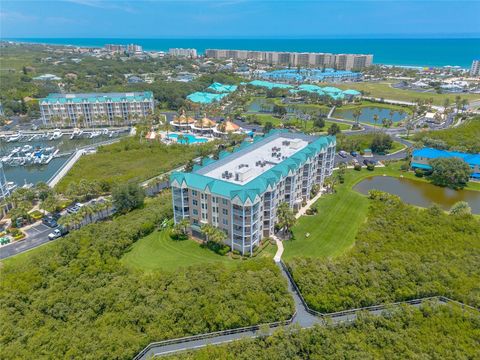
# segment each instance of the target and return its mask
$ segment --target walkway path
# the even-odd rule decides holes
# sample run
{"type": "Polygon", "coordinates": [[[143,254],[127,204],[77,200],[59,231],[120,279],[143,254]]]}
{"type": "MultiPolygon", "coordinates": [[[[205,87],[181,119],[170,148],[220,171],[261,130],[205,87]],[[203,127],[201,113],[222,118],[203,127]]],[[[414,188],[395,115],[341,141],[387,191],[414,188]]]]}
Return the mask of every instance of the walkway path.
{"type": "Polygon", "coordinates": [[[277,246],[277,250],[276,253],[274,257],[274,261],[278,264],[281,260],[282,255],[284,250],[283,243],[276,235],[274,235],[272,236],[275,241],[277,246]]]}

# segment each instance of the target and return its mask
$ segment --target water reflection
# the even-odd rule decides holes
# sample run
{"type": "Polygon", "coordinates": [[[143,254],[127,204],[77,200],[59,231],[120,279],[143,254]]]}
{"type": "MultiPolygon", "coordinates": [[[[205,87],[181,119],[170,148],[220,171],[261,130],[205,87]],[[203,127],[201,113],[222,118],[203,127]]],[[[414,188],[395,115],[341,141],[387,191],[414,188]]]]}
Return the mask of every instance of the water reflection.
{"type": "Polygon", "coordinates": [[[449,209],[454,204],[459,201],[465,201],[469,203],[473,213],[480,214],[480,192],[477,191],[465,190],[456,191],[448,188],[444,188],[427,183],[404,178],[398,178],[383,176],[376,176],[366,179],[354,186],[354,190],[367,195],[368,191],[374,189],[383,191],[397,195],[406,203],[423,207],[429,207],[433,202],[445,209],[449,209]]]}
{"type": "MultiPolygon", "coordinates": [[[[365,107],[360,110],[362,110],[359,120],[361,122],[374,124],[373,117],[374,119],[374,115],[378,115],[377,125],[382,126],[382,120],[385,119],[392,120],[393,123],[398,122],[404,119],[408,114],[397,111],[394,111],[390,117],[390,109],[374,107],[365,107]]],[[[339,110],[335,112],[334,116],[340,118],[351,120],[355,120],[353,114],[354,110],[339,110]]]]}

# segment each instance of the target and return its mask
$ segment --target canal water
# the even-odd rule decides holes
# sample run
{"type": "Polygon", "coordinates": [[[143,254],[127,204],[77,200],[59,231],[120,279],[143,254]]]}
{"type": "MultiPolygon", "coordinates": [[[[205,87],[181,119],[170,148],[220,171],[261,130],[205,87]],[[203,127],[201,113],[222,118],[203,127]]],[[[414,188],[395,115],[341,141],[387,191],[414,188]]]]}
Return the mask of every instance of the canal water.
{"type": "Polygon", "coordinates": [[[390,193],[398,196],[406,203],[422,207],[429,207],[431,204],[436,203],[447,211],[454,204],[459,201],[464,201],[468,202],[473,214],[480,214],[480,192],[469,190],[454,190],[433,185],[429,183],[403,178],[399,178],[384,176],[376,176],[366,179],[354,186],[354,190],[366,195],[369,191],[375,189],[390,193]]]}
{"type": "Polygon", "coordinates": [[[12,142],[8,143],[2,139],[0,141],[0,157],[7,156],[15,147],[22,147],[28,144],[35,148],[37,146],[42,148],[49,147],[54,147],[59,149],[59,154],[65,154],[67,155],[52,159],[48,164],[42,165],[18,166],[5,166],[3,167],[7,181],[13,181],[19,186],[30,183],[35,184],[40,181],[48,181],[54,175],[56,171],[62,167],[72,153],[78,148],[95,144],[109,140],[108,136],[100,136],[91,139],[85,138],[70,139],[66,134],[58,140],[35,140],[31,142],[12,142]]]}
{"type": "MultiPolygon", "coordinates": [[[[399,122],[407,117],[407,113],[402,113],[399,111],[394,111],[392,118],[390,115],[390,109],[375,107],[364,107],[359,118],[360,123],[361,122],[370,124],[374,124],[374,115],[378,115],[377,125],[382,127],[382,120],[386,118],[387,119],[392,119],[393,123],[399,122]]],[[[349,120],[355,120],[353,114],[354,110],[343,110],[339,109],[334,113],[333,117],[349,120]]]]}

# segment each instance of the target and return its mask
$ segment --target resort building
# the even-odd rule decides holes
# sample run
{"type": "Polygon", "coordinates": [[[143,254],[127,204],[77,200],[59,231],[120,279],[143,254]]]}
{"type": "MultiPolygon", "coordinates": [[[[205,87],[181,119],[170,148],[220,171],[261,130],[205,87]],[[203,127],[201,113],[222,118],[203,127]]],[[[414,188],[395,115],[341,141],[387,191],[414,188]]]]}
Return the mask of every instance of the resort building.
{"type": "Polygon", "coordinates": [[[218,59],[253,60],[264,62],[274,65],[282,65],[312,67],[331,67],[340,70],[360,70],[371,66],[373,62],[373,55],[369,54],[342,54],[320,53],[277,52],[269,51],[230,50],[208,49],[204,52],[206,57],[218,59]]]}
{"type": "Polygon", "coordinates": [[[470,76],[480,76],[480,60],[474,60],[472,63],[470,70],[470,76]]]}
{"type": "Polygon", "coordinates": [[[322,186],[326,177],[332,175],[336,142],[335,137],[327,136],[319,137],[285,131],[275,130],[262,137],[255,137],[252,142],[244,142],[232,153],[225,152],[220,154],[220,160],[205,158],[201,166],[195,166],[192,172],[173,172],[170,179],[175,223],[185,219],[189,221],[191,235],[203,239],[201,228],[202,224],[210,224],[224,231],[227,235],[226,244],[244,254],[252,253],[263,237],[268,237],[274,234],[274,227],[277,222],[277,208],[283,202],[287,203],[292,209],[297,210],[301,207],[303,202],[309,200],[314,185],[322,186]]]}
{"type": "Polygon", "coordinates": [[[171,48],[170,50],[169,48],[168,54],[171,56],[180,57],[197,58],[197,50],[192,48],[193,49],[185,48],[171,48]]]}
{"type": "Polygon", "coordinates": [[[469,165],[472,171],[471,176],[472,178],[480,180],[480,154],[472,154],[457,152],[442,150],[431,148],[421,148],[423,149],[414,150],[412,154],[412,159],[411,166],[413,169],[417,168],[431,171],[432,167],[429,162],[434,159],[441,158],[445,158],[454,157],[459,158],[469,165]]]}
{"type": "Polygon", "coordinates": [[[130,124],[153,113],[154,109],[154,100],[152,91],[144,92],[110,93],[70,94],[58,94],[60,93],[49,94],[47,98],[40,99],[39,103],[42,120],[45,126],[59,126],[64,125],[77,127],[86,126],[84,127],[99,125],[125,125],[130,124]]]}

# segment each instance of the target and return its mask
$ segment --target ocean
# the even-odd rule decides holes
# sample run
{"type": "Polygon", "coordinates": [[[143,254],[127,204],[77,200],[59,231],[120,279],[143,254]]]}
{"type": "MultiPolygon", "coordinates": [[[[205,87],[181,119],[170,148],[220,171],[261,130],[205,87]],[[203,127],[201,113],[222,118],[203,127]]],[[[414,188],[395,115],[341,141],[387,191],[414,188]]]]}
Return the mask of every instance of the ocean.
{"type": "Polygon", "coordinates": [[[151,51],[166,51],[170,48],[178,47],[183,48],[196,48],[199,53],[203,53],[207,48],[249,50],[312,52],[350,53],[366,53],[374,55],[374,63],[378,64],[418,66],[460,66],[468,69],[474,59],[480,59],[480,38],[448,39],[222,39],[218,38],[206,39],[161,39],[93,38],[24,38],[8,40],[63,45],[71,45],[91,47],[101,47],[106,43],[124,44],[135,43],[143,46],[144,50],[151,51]]]}

